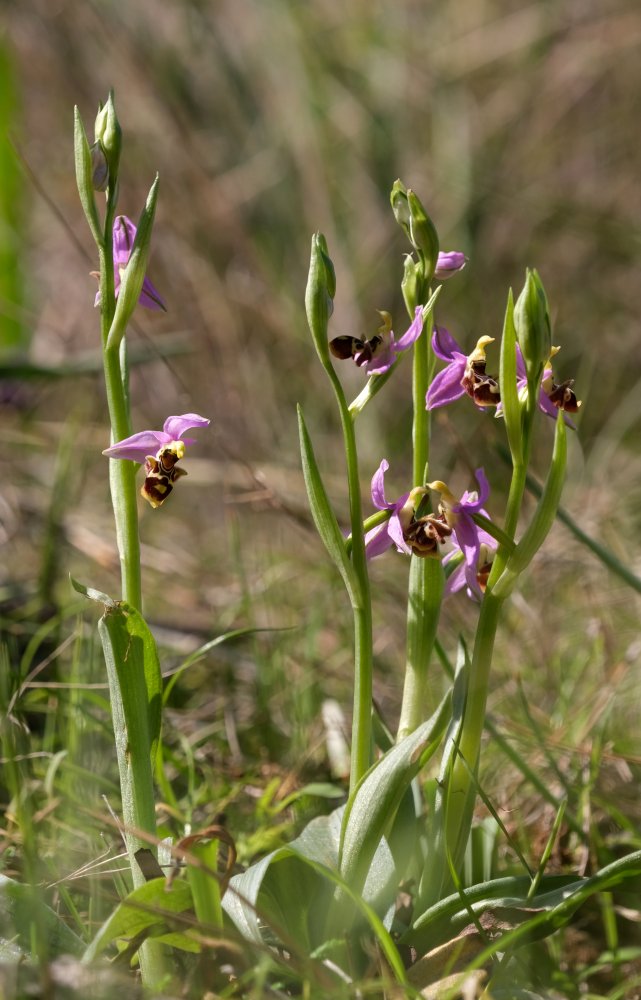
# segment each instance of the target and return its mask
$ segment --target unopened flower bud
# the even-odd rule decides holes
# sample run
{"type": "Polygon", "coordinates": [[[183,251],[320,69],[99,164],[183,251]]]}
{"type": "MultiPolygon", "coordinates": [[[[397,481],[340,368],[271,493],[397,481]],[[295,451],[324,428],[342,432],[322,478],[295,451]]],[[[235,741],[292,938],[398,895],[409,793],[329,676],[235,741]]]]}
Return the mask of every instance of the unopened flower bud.
{"type": "Polygon", "coordinates": [[[515,305],[514,320],[518,342],[524,361],[529,382],[538,380],[551,352],[551,327],[547,299],[542,283],[536,270],[527,269],[525,285],[515,305]]]}
{"type": "Polygon", "coordinates": [[[447,279],[464,268],[467,261],[464,253],[456,251],[450,251],[448,252],[439,252],[434,277],[442,281],[447,279]]]}
{"type": "Polygon", "coordinates": [[[336,289],[335,271],[329,254],[325,237],[317,232],[312,238],[311,258],[305,299],[308,323],[316,349],[322,364],[326,367],[330,362],[329,347],[327,339],[328,322],[333,310],[333,300],[336,289]]]}
{"type": "Polygon", "coordinates": [[[100,108],[95,123],[95,140],[101,143],[107,161],[110,177],[113,182],[117,176],[122,144],[122,131],[115,110],[113,95],[113,91],[110,91],[106,104],[100,108]]]}
{"type": "Polygon", "coordinates": [[[435,272],[439,250],[439,241],[437,232],[430,218],[427,214],[420,200],[413,191],[408,190],[407,197],[410,214],[410,238],[415,248],[421,251],[425,259],[425,278],[429,281],[435,272]]]}
{"type": "Polygon", "coordinates": [[[409,240],[410,236],[410,214],[406,188],[401,180],[397,178],[392,188],[390,196],[390,200],[392,209],[397,222],[404,230],[409,240]]]}
{"type": "Polygon", "coordinates": [[[409,253],[405,258],[404,263],[404,272],[401,284],[401,288],[404,300],[409,314],[413,315],[416,308],[422,302],[423,282],[423,275],[422,266],[416,262],[409,253]]]}
{"type": "Polygon", "coordinates": [[[103,192],[107,189],[109,180],[109,168],[106,156],[100,140],[97,140],[91,148],[92,182],[93,187],[95,191],[103,192]]]}

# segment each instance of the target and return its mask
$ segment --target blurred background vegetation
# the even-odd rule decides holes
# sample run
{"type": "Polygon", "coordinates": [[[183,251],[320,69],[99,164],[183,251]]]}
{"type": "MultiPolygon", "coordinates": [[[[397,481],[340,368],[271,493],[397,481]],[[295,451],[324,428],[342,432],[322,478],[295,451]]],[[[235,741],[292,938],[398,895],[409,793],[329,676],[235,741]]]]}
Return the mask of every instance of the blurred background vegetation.
{"type": "MultiPolygon", "coordinates": [[[[182,676],[172,711],[178,735],[197,763],[183,794],[208,815],[229,798],[260,794],[236,779],[250,767],[327,773],[319,706],[330,695],[349,705],[351,642],[346,602],[307,515],[297,448],[295,404],[301,402],[338,510],[346,504],[337,417],[307,332],[303,300],[312,231],[325,232],[339,278],[332,332],[371,336],[385,308],[401,332],[406,324],[399,288],[406,245],[389,208],[389,189],[397,176],[417,191],[437,224],[443,249],[464,250],[470,264],[442,290],[436,318],[470,348],[483,333],[499,338],[507,290],[521,288],[526,265],[539,268],[553,310],[558,375],[575,378],[582,407],[564,503],[587,531],[640,573],[639,355],[641,198],[638,105],[641,89],[641,10],[636,0],[468,0],[464,2],[288,0],[27,0],[4,3],[0,51],[0,295],[2,446],[0,453],[0,593],[9,660],[21,678],[48,661],[21,696],[35,717],[91,712],[81,695],[46,685],[69,681],[70,647],[58,647],[93,614],[72,601],[67,575],[117,593],[117,564],[102,449],[109,441],[99,364],[93,249],[74,186],[71,112],[77,103],[91,135],[98,103],[113,86],[125,139],[119,210],[136,219],[156,170],[162,182],[149,273],[170,306],[166,316],[139,310],[129,340],[140,361],[132,376],[135,428],[160,427],[167,414],[196,411],[213,419],[186,463],[190,475],[160,511],[142,510],[146,611],[166,649],[167,668],[207,639],[237,626],[285,629],[221,647],[182,676]]],[[[641,762],[638,722],[639,599],[557,526],[512,605],[498,652],[492,709],[509,739],[527,753],[547,783],[574,789],[577,810],[583,791],[601,783],[607,803],[626,802],[615,828],[633,840],[640,805],[631,790],[641,762]]],[[[463,404],[435,417],[434,475],[466,489],[475,466],[485,465],[499,506],[506,470],[496,450],[502,427],[463,404]]],[[[359,430],[364,489],[383,455],[390,461],[389,496],[409,488],[410,368],[403,366],[368,410],[359,430]]],[[[371,567],[376,597],[377,698],[392,720],[400,698],[407,562],[391,553],[371,567]]],[[[499,753],[487,758],[489,788],[508,818],[519,794],[532,796],[499,753]]],[[[458,630],[468,635],[476,613],[462,596],[446,605],[444,642],[453,648],[458,630]]],[[[73,679],[101,683],[100,657],[79,655],[74,646],[73,679]]],[[[551,428],[541,426],[538,463],[544,473],[551,428]]],[[[84,768],[100,756],[93,744],[73,751],[84,768]]],[[[344,379],[357,393],[363,376],[344,365],[344,379]]],[[[534,804],[519,823],[538,823],[542,810],[534,804]]],[[[72,781],[67,794],[83,800],[72,781]]],[[[443,684],[435,669],[435,698],[443,684]]]]}

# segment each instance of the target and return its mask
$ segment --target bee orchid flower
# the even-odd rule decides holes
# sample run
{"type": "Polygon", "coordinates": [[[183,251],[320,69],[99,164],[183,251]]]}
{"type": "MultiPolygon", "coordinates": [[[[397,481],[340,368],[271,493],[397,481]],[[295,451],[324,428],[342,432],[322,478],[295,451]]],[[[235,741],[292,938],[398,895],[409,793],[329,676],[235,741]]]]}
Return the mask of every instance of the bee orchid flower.
{"type": "Polygon", "coordinates": [[[341,360],[352,358],[357,366],[361,368],[369,375],[380,375],[388,371],[396,361],[398,355],[409,348],[419,337],[423,328],[423,306],[416,306],[414,318],[408,329],[397,340],[392,329],[392,322],[390,314],[384,311],[379,311],[383,321],[376,335],[369,340],[364,340],[349,336],[341,336],[333,339],[330,343],[330,349],[333,355],[341,360]]]}
{"type": "Polygon", "coordinates": [[[489,519],[484,507],[489,495],[489,485],[483,469],[479,468],[475,473],[479,491],[466,491],[458,501],[444,482],[437,481],[427,484],[429,488],[440,493],[441,499],[439,511],[452,531],[454,548],[445,558],[445,563],[453,559],[459,550],[463,555],[463,562],[454,571],[448,580],[446,593],[453,593],[466,585],[468,592],[480,599],[483,590],[479,577],[483,580],[497,547],[495,540],[475,523],[472,514],[480,514],[489,519]]]}
{"type": "MultiPolygon", "coordinates": [[[[564,410],[564,420],[567,426],[576,430],[576,426],[567,413],[576,413],[582,404],[577,399],[573,388],[574,380],[568,380],[559,384],[555,383],[552,365],[552,359],[558,352],[560,348],[553,347],[548,361],[544,369],[539,389],[538,406],[541,412],[555,420],[559,409],[564,410]]],[[[527,373],[521,349],[517,343],[516,353],[517,392],[521,398],[527,395],[527,373]]],[[[502,417],[502,403],[498,403],[495,416],[502,417]]]]}
{"type": "Polygon", "coordinates": [[[210,420],[193,413],[169,416],[165,421],[161,431],[146,430],[135,434],[105,449],[102,453],[107,457],[132,461],[145,465],[146,478],[141,490],[141,495],[154,507],[160,507],[171,491],[176,480],[187,474],[185,470],[177,466],[177,462],[184,457],[185,447],[195,443],[195,439],[182,437],[185,432],[193,428],[209,426],[210,420]]]}
{"type": "Polygon", "coordinates": [[[430,410],[452,403],[467,393],[481,409],[498,405],[500,398],[499,386],[495,377],[486,374],[486,357],[485,348],[495,338],[484,336],[479,339],[473,352],[467,356],[454,338],[445,327],[436,327],[432,337],[432,347],[437,357],[447,362],[446,367],[435,376],[428,390],[426,398],[426,408],[430,410]]]}
{"type": "Polygon", "coordinates": [[[440,557],[439,547],[452,532],[443,515],[428,513],[420,516],[419,509],[423,498],[429,491],[424,487],[417,487],[392,502],[386,500],[384,488],[384,476],[390,465],[384,458],[372,479],[371,488],[372,502],[379,511],[389,510],[391,514],[388,520],[367,532],[365,536],[366,557],[370,559],[380,555],[393,545],[401,552],[409,555],[413,553],[422,557],[440,557]]]}

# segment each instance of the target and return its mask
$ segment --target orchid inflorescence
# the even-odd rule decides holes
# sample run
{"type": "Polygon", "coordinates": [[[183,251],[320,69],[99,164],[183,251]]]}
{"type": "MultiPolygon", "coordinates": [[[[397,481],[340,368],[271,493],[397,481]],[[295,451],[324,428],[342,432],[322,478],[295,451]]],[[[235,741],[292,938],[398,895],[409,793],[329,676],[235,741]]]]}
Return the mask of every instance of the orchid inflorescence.
{"type": "MultiPolygon", "coordinates": [[[[374,507],[388,516],[365,533],[365,551],[368,559],[378,556],[392,546],[402,553],[427,558],[442,558],[448,577],[445,594],[453,593],[465,587],[468,595],[476,599],[481,598],[498,546],[496,538],[473,520],[473,514],[480,514],[488,526],[491,522],[483,506],[489,494],[489,486],[483,469],[476,470],[479,494],[467,492],[458,501],[441,481],[415,487],[391,503],[385,499],[384,476],[390,465],[384,458],[372,479],[371,494],[374,507]],[[428,495],[432,489],[442,494],[436,512],[430,510],[428,495]]],[[[453,403],[467,395],[481,411],[492,410],[498,418],[504,416],[499,377],[488,373],[486,351],[495,338],[483,334],[468,355],[445,327],[435,325],[431,338],[431,347],[435,358],[445,362],[445,367],[430,380],[424,402],[428,411],[453,403]]],[[[351,359],[371,378],[390,372],[400,355],[416,344],[424,329],[426,306],[415,305],[413,321],[401,337],[395,339],[390,313],[380,310],[383,323],[371,339],[342,335],[330,341],[330,352],[340,360],[351,359]]],[[[556,383],[551,362],[560,348],[550,346],[545,360],[540,355],[534,383],[538,408],[546,415],[555,419],[561,409],[566,424],[575,427],[568,414],[577,412],[580,406],[573,388],[573,380],[556,383]]],[[[549,331],[549,320],[542,287],[536,272],[528,272],[526,287],[518,304],[520,322],[530,336],[522,338],[529,347],[536,339],[530,316],[522,301],[528,295],[538,308],[545,303],[538,324],[545,329],[537,343],[543,343],[549,331]]],[[[526,406],[531,381],[521,345],[516,342],[514,364],[516,396],[526,406]]],[[[461,270],[468,259],[460,252],[438,253],[432,278],[442,280],[461,270]]],[[[416,266],[411,257],[409,271],[416,266]]]]}

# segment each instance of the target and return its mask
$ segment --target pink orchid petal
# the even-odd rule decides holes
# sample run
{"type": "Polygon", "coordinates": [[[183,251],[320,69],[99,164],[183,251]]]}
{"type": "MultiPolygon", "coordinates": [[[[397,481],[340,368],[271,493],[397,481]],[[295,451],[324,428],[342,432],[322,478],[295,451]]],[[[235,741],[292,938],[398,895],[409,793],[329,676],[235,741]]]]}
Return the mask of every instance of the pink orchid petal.
{"type": "Polygon", "coordinates": [[[113,259],[116,270],[120,267],[124,267],[127,263],[132,249],[136,234],[136,227],[132,221],[127,216],[121,215],[114,220],[113,231],[113,259]]]}
{"type": "MultiPolygon", "coordinates": [[[[399,551],[404,553],[410,555],[412,551],[410,547],[406,542],[403,535],[403,531],[398,514],[398,513],[393,514],[388,523],[388,534],[399,551]]],[[[399,501],[396,506],[400,509],[403,504],[399,501]]]]}
{"type": "Polygon", "coordinates": [[[167,311],[166,305],[162,297],[148,278],[145,276],[139,299],[139,304],[149,309],[167,311]]]}
{"type": "Polygon", "coordinates": [[[431,410],[455,401],[466,393],[461,383],[465,373],[466,360],[463,356],[462,361],[453,361],[444,369],[435,376],[428,390],[426,398],[426,409],[431,410]]]}
{"type": "Polygon", "coordinates": [[[177,440],[181,438],[184,432],[190,429],[200,427],[205,427],[210,424],[210,420],[194,413],[186,413],[186,414],[170,416],[165,421],[163,427],[163,433],[167,435],[170,440],[177,440]]]}
{"type": "Polygon", "coordinates": [[[395,348],[396,352],[405,350],[411,346],[419,337],[423,329],[423,306],[416,306],[414,318],[411,324],[407,330],[395,343],[395,348]]]}
{"type": "Polygon", "coordinates": [[[107,457],[127,460],[144,463],[147,455],[156,453],[163,444],[168,444],[171,438],[162,432],[147,430],[133,435],[114,444],[101,453],[107,457]]]}
{"type": "Polygon", "coordinates": [[[467,261],[464,253],[455,251],[439,252],[434,277],[439,280],[445,280],[464,268],[467,261]]]}
{"type": "Polygon", "coordinates": [[[445,327],[436,326],[432,336],[432,348],[437,357],[445,361],[459,361],[462,359],[467,359],[460,346],[454,338],[445,327]]]}
{"type": "Polygon", "coordinates": [[[365,550],[367,559],[372,559],[384,553],[393,543],[388,531],[388,527],[389,522],[384,523],[367,532],[365,536],[365,550]]]}
{"type": "MultiPolygon", "coordinates": [[[[461,562],[452,572],[447,579],[445,587],[445,595],[447,596],[456,593],[462,589],[466,582],[466,566],[465,562],[461,562]]],[[[444,558],[443,563],[445,564],[446,560],[444,558]]]]}
{"type": "Polygon", "coordinates": [[[383,510],[393,508],[394,504],[388,504],[385,497],[384,486],[384,479],[385,473],[389,468],[389,463],[383,458],[378,469],[374,474],[371,481],[371,496],[373,505],[379,510],[383,510]]]}
{"type": "Polygon", "coordinates": [[[390,369],[396,360],[396,353],[393,333],[391,333],[389,342],[380,352],[377,356],[362,366],[364,371],[369,375],[383,374],[390,369]]]}

